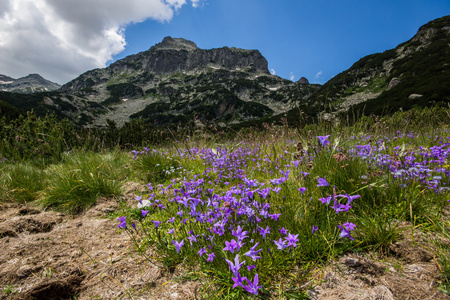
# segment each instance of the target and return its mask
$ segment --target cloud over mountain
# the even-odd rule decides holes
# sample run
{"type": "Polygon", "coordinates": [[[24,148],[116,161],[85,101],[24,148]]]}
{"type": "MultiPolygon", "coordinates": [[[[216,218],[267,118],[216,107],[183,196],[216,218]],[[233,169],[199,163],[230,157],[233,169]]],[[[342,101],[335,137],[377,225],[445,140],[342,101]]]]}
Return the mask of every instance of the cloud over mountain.
{"type": "MultiPolygon", "coordinates": [[[[23,76],[19,70],[25,70],[29,73],[39,73],[51,80],[62,84],[88,69],[104,67],[107,61],[111,60],[113,55],[121,52],[125,46],[124,28],[129,24],[151,19],[162,22],[170,21],[178,9],[187,4],[187,0],[87,0],[7,0],[0,2],[0,62],[0,70],[5,74],[15,77],[23,76]]],[[[199,0],[194,0],[189,3],[195,7],[199,5],[199,0]]]]}

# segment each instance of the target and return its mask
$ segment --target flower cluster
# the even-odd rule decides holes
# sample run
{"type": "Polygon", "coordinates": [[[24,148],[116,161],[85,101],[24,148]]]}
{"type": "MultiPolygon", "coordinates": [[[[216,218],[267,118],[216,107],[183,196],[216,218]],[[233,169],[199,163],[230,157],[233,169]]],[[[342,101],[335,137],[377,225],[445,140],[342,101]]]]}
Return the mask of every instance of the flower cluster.
{"type": "MultiPolygon", "coordinates": [[[[205,172],[194,175],[190,179],[174,180],[167,186],[161,185],[156,188],[149,184],[150,193],[147,199],[137,198],[144,224],[150,235],[154,234],[159,239],[163,233],[167,240],[166,244],[177,255],[183,256],[195,252],[197,259],[207,264],[216,264],[222,261],[228,264],[231,279],[234,288],[239,288],[256,295],[261,287],[259,283],[260,269],[264,267],[264,261],[275,255],[294,256],[300,241],[299,234],[280,224],[289,224],[289,220],[282,222],[283,214],[283,205],[278,205],[285,196],[283,191],[290,181],[295,181],[293,174],[297,174],[310,181],[308,172],[300,171],[302,160],[308,160],[310,156],[306,153],[307,158],[298,158],[292,161],[288,151],[275,155],[260,156],[261,150],[257,147],[253,149],[243,147],[232,150],[226,148],[208,149],[198,149],[194,148],[184,151],[177,151],[181,159],[193,159],[203,161],[205,172]],[[269,178],[264,181],[250,177],[253,172],[266,174],[269,178]]],[[[353,200],[359,197],[345,194],[333,195],[325,199],[318,199],[333,208],[337,214],[348,211],[353,200]],[[340,203],[346,198],[346,203],[340,203]]],[[[354,238],[349,234],[357,225],[348,222],[338,226],[342,229],[341,237],[354,238]]],[[[319,178],[317,187],[326,187],[330,185],[325,178],[319,178]]],[[[302,198],[309,189],[300,186],[298,196],[302,198]]],[[[127,229],[125,217],[121,217],[119,227],[127,229]]],[[[324,148],[329,142],[327,136],[319,140],[324,148]]],[[[309,231],[312,237],[319,228],[315,225],[309,231]]],[[[137,159],[143,152],[134,152],[137,159]]],[[[147,148],[145,153],[156,153],[147,148]]]]}

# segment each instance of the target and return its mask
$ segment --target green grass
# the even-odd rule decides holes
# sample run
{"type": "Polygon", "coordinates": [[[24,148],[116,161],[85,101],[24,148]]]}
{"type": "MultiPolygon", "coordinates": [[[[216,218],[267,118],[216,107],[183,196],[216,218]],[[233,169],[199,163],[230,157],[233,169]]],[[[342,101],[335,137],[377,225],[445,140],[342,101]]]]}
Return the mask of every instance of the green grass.
{"type": "Polygon", "coordinates": [[[0,201],[28,202],[36,200],[40,191],[45,187],[44,180],[44,173],[41,167],[30,161],[26,161],[13,164],[7,163],[0,163],[0,201]]]}
{"type": "MultiPolygon", "coordinates": [[[[197,254],[197,246],[190,247],[186,239],[192,229],[199,235],[210,233],[211,224],[205,225],[193,222],[173,225],[165,221],[177,213],[182,204],[173,205],[175,190],[187,190],[186,182],[192,180],[205,180],[199,189],[206,191],[200,196],[202,201],[214,200],[244,183],[242,177],[231,177],[239,169],[250,179],[254,179],[268,187],[273,187],[272,179],[282,177],[280,171],[291,165],[289,179],[279,185],[279,192],[271,192],[266,201],[270,204],[271,213],[282,213],[278,221],[267,219],[263,225],[269,227],[275,235],[282,226],[298,236],[297,248],[291,251],[276,251],[272,241],[256,235],[253,242],[246,241],[245,250],[259,241],[263,260],[255,261],[263,288],[260,295],[303,300],[306,296],[303,285],[309,280],[313,269],[350,252],[374,252],[382,255],[389,255],[388,249],[391,244],[406,237],[398,226],[401,222],[413,230],[419,228],[448,238],[448,224],[443,221],[444,211],[447,207],[448,192],[435,193],[416,181],[406,186],[392,176],[388,170],[375,167],[363,159],[352,157],[350,149],[360,144],[375,145],[385,138],[384,154],[404,162],[407,151],[417,151],[420,146],[427,148],[442,145],[449,134],[445,121],[437,128],[430,117],[428,124],[407,112],[388,119],[365,117],[350,126],[333,127],[329,124],[313,124],[298,128],[267,125],[264,130],[246,129],[233,134],[210,136],[205,132],[193,132],[188,136],[183,132],[170,132],[169,139],[160,139],[161,143],[149,143],[143,151],[134,154],[118,148],[95,152],[77,148],[54,155],[51,160],[38,159],[39,164],[30,160],[31,153],[26,157],[12,156],[0,164],[0,201],[32,202],[43,207],[71,213],[79,213],[94,205],[99,197],[119,197],[122,193],[121,186],[128,181],[138,181],[143,185],[151,183],[152,188],[141,195],[143,199],[151,198],[166,206],[163,210],[155,206],[147,208],[149,214],[142,218],[141,209],[123,204],[113,217],[126,216],[128,224],[135,223],[137,230],[127,228],[136,243],[137,251],[144,256],[150,247],[157,252],[148,260],[170,272],[181,266],[186,270],[185,277],[205,280],[206,284],[202,292],[205,297],[236,299],[248,297],[248,293],[232,287],[228,266],[225,260],[235,257],[222,250],[225,242],[233,238],[229,232],[215,240],[216,258],[213,264],[209,264],[197,254]],[[351,203],[351,211],[336,213],[329,205],[325,205],[318,200],[334,194],[361,195],[351,203]],[[228,166],[224,169],[202,157],[202,148],[208,148],[211,156],[218,155],[223,148],[228,150],[224,157],[236,163],[239,167],[228,166]],[[355,241],[340,237],[340,229],[336,226],[351,221],[358,226],[353,235],[355,241]],[[331,144],[324,148],[319,146],[316,136],[331,134],[331,144]],[[412,139],[406,135],[396,137],[397,130],[413,131],[420,136],[412,139]],[[185,239],[186,245],[180,253],[175,252],[174,240],[185,239]],[[331,186],[317,187],[318,178],[325,178],[331,186]],[[234,151],[248,153],[244,162],[234,151]],[[154,224],[155,220],[164,221],[156,231],[154,224]],[[166,233],[173,227],[176,235],[166,233]],[[318,230],[312,234],[312,227],[317,226],[318,230]],[[298,188],[306,188],[303,194],[298,188]],[[293,160],[299,165],[293,167],[293,160]]],[[[449,291],[450,265],[448,245],[436,242],[437,248],[436,254],[441,272],[440,287],[445,293],[449,291]]],[[[249,220],[246,224],[250,233],[259,228],[249,220]]],[[[432,115],[431,111],[420,112],[422,117],[432,115]]],[[[226,203],[218,203],[222,210],[226,209],[226,203]]],[[[130,128],[130,133],[136,132],[139,128],[130,128]]],[[[251,272],[243,271],[246,276],[253,276],[251,272]]],[[[443,167],[448,168],[449,162],[445,161],[443,167]]],[[[247,265],[254,262],[247,258],[247,265]]]]}
{"type": "Polygon", "coordinates": [[[94,204],[99,196],[117,196],[121,194],[121,189],[122,181],[126,178],[127,170],[123,168],[128,158],[119,152],[111,152],[106,154],[86,153],[78,153],[74,155],[69,155],[63,159],[62,163],[49,166],[46,170],[46,187],[42,192],[39,202],[42,206],[70,212],[76,212],[88,208],[94,204]]]}

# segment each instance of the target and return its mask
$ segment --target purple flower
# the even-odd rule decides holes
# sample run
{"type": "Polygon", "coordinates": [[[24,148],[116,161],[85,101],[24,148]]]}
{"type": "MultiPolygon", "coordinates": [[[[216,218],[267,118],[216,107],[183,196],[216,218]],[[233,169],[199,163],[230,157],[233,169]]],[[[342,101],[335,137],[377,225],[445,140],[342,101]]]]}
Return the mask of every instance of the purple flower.
{"type": "Polygon", "coordinates": [[[247,265],[247,270],[250,272],[255,269],[256,269],[256,265],[249,265],[248,267],[247,265]]]}
{"type": "Polygon", "coordinates": [[[131,225],[136,231],[136,227],[135,223],[132,223],[131,225]]]}
{"type": "Polygon", "coordinates": [[[306,187],[301,187],[297,190],[300,191],[303,195],[305,193],[306,189],[306,187]]]}
{"type": "Polygon", "coordinates": [[[207,252],[206,248],[202,248],[196,253],[199,254],[200,257],[204,254],[208,253],[207,252]]]}
{"type": "Polygon", "coordinates": [[[179,253],[179,252],[181,248],[184,244],[184,240],[181,240],[181,242],[178,242],[174,240],[172,240],[172,243],[175,245],[177,253],[179,253]]]}
{"type": "Polygon", "coordinates": [[[259,242],[257,242],[251,249],[250,247],[250,251],[246,252],[244,255],[245,255],[252,258],[254,262],[262,257],[256,255],[263,249],[256,250],[256,248],[259,244],[259,242]]]}
{"type": "Polygon", "coordinates": [[[214,251],[213,253],[209,254],[207,260],[208,262],[212,262],[215,257],[214,251]]]}
{"type": "Polygon", "coordinates": [[[329,186],[329,184],[326,180],[325,178],[318,178],[318,182],[317,186],[319,187],[324,186],[329,186]]]}
{"type": "Polygon", "coordinates": [[[142,217],[144,217],[150,212],[148,210],[141,210],[142,217]]]}
{"type": "Polygon", "coordinates": [[[257,275],[256,273],[253,282],[253,283],[247,279],[248,285],[244,285],[243,288],[248,292],[252,294],[257,295],[258,293],[258,289],[262,287],[262,285],[258,286],[259,281],[258,277],[258,273],[257,275]]]}
{"type": "Polygon", "coordinates": [[[283,227],[282,229],[279,229],[280,233],[284,235],[286,235],[287,234],[289,230],[288,230],[283,227]]]}
{"type": "Polygon", "coordinates": [[[276,192],[278,195],[281,189],[280,187],[275,187],[277,188],[273,188],[272,191],[276,192]]]}
{"type": "Polygon", "coordinates": [[[234,253],[234,250],[237,249],[238,249],[239,252],[240,245],[239,245],[233,238],[230,242],[226,241],[225,242],[226,247],[222,249],[225,251],[227,251],[227,250],[231,252],[232,253],[234,253]]]}
{"type": "Polygon", "coordinates": [[[312,233],[313,235],[318,229],[318,227],[314,225],[313,224],[312,233]]]}
{"type": "Polygon", "coordinates": [[[286,238],[285,236],[286,241],[288,242],[287,247],[292,246],[297,247],[296,242],[300,241],[298,239],[298,233],[297,235],[289,234],[288,234],[286,238]]]}
{"type": "Polygon", "coordinates": [[[354,223],[350,222],[347,222],[342,225],[348,230],[352,231],[357,227],[354,223]]]}
{"type": "Polygon", "coordinates": [[[354,240],[354,239],[351,235],[351,231],[355,229],[353,228],[356,228],[356,225],[352,223],[347,223],[349,222],[345,223],[344,222],[343,226],[337,225],[337,227],[341,229],[340,238],[349,238],[350,240],[354,240]]]}
{"type": "Polygon", "coordinates": [[[174,223],[175,217],[173,217],[169,219],[168,218],[167,222],[174,223]]]}
{"type": "Polygon", "coordinates": [[[331,202],[332,197],[330,196],[329,196],[325,198],[320,198],[319,201],[320,201],[324,204],[328,204],[327,205],[331,202]]]}
{"type": "Polygon", "coordinates": [[[321,146],[325,147],[327,144],[332,143],[326,139],[331,135],[327,135],[325,136],[315,136],[318,138],[319,142],[321,145],[321,146]]]}
{"type": "Polygon", "coordinates": [[[278,238],[280,239],[278,241],[274,240],[273,241],[277,247],[278,250],[282,250],[286,248],[287,247],[286,245],[286,241],[282,240],[282,238],[278,238]]]}
{"type": "Polygon", "coordinates": [[[195,235],[190,235],[192,236],[188,236],[187,238],[189,241],[192,248],[192,244],[193,242],[197,243],[197,240],[195,235]]]}
{"type": "Polygon", "coordinates": [[[229,260],[225,259],[229,265],[229,266],[230,269],[237,278],[238,271],[240,268],[244,263],[244,260],[243,262],[239,262],[239,254],[237,254],[234,260],[234,264],[229,260]]]}
{"type": "Polygon", "coordinates": [[[248,238],[247,233],[249,232],[245,231],[242,231],[242,229],[240,225],[239,225],[236,231],[232,230],[232,235],[236,237],[237,238],[239,242],[246,238],[247,236],[248,238]]]}
{"type": "Polygon", "coordinates": [[[161,222],[159,221],[152,221],[154,220],[150,221],[153,222],[155,226],[155,228],[158,228],[161,222]]]}
{"type": "Polygon", "coordinates": [[[170,229],[168,231],[169,234],[173,234],[174,232],[174,228],[170,229]]]}
{"type": "Polygon", "coordinates": [[[234,282],[233,288],[235,288],[239,286],[243,287],[244,280],[248,281],[247,280],[247,277],[241,277],[240,273],[235,274],[237,275],[236,277],[232,277],[233,282],[234,282]]]}
{"type": "Polygon", "coordinates": [[[258,230],[263,239],[265,239],[267,234],[270,233],[270,229],[267,225],[266,228],[266,229],[261,228],[263,227],[258,227],[258,230]]]}
{"type": "Polygon", "coordinates": [[[127,228],[126,221],[126,216],[122,216],[118,218],[119,222],[121,222],[118,226],[118,228],[126,229],[127,228]]]}
{"type": "Polygon", "coordinates": [[[276,221],[278,220],[281,215],[282,214],[269,214],[268,216],[272,219],[276,221]]]}

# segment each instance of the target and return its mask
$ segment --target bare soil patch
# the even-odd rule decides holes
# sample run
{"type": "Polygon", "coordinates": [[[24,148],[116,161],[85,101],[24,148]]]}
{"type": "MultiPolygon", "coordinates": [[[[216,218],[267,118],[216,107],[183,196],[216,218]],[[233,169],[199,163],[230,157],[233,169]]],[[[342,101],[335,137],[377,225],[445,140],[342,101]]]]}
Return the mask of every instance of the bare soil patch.
{"type": "MultiPolygon", "coordinates": [[[[149,299],[194,299],[200,286],[200,282],[187,282],[180,279],[180,270],[171,273],[146,262],[144,258],[136,253],[127,233],[117,228],[118,222],[106,217],[119,207],[119,200],[112,198],[100,198],[97,204],[81,215],[72,216],[52,211],[42,211],[19,204],[9,203],[0,204],[0,285],[1,290],[11,285],[15,293],[0,293],[0,299],[149,299]]],[[[128,184],[124,200],[136,205],[134,190],[143,188],[136,184],[128,184]]]]}

